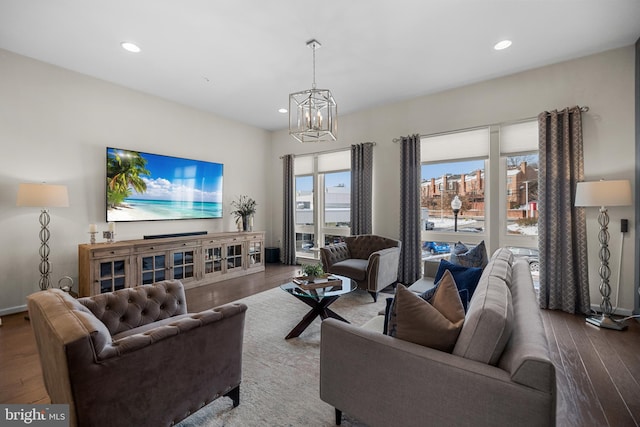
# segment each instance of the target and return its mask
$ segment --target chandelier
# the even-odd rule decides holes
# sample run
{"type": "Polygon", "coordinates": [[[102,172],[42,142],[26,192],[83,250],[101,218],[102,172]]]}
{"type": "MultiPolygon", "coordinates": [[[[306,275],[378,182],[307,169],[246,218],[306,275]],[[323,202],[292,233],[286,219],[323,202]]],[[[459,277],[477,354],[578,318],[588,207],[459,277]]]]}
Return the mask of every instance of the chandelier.
{"type": "Polygon", "coordinates": [[[330,91],[326,89],[317,89],[315,79],[315,51],[322,46],[317,40],[313,39],[306,43],[313,51],[313,78],[312,89],[289,94],[289,134],[293,136],[296,140],[303,143],[308,142],[335,141],[337,134],[337,105],[330,91]]]}

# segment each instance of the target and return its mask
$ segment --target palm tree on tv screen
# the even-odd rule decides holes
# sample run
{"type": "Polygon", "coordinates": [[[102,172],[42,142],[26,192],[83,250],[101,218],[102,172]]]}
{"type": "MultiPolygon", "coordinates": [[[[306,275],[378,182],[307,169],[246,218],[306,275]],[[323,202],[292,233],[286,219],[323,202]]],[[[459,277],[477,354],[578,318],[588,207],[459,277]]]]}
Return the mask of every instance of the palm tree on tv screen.
{"type": "Polygon", "coordinates": [[[150,171],[146,169],[147,160],[142,157],[138,152],[113,150],[109,152],[107,163],[107,201],[110,208],[114,208],[121,204],[127,197],[131,195],[131,188],[140,193],[144,193],[147,187],[141,176],[150,176],[150,171]]]}

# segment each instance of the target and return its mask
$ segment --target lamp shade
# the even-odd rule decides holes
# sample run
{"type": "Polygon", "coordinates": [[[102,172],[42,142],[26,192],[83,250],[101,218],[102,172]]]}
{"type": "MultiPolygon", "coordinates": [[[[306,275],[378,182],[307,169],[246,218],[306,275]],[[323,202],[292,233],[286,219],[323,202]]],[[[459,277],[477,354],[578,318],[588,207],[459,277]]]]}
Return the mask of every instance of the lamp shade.
{"type": "Polygon", "coordinates": [[[460,210],[462,206],[462,202],[459,198],[457,194],[453,199],[451,203],[451,206],[453,210],[460,210]]]}
{"type": "Polygon", "coordinates": [[[600,180],[602,181],[581,182],[577,184],[575,202],[575,206],[582,207],[596,207],[619,206],[627,206],[632,204],[630,184],[628,180],[614,180],[610,181],[600,180]]]}
{"type": "Polygon", "coordinates": [[[23,207],[39,207],[43,208],[56,207],[69,207],[69,201],[67,187],[63,185],[37,184],[27,183],[21,183],[19,186],[16,205],[23,207]]]}

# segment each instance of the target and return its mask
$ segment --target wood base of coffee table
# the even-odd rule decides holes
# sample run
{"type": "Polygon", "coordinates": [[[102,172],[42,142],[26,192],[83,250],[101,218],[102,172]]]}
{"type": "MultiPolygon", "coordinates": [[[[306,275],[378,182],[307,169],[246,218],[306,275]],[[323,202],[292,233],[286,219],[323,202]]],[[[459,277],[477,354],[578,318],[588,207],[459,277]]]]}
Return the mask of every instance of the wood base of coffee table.
{"type": "Polygon", "coordinates": [[[341,297],[338,295],[328,297],[324,297],[318,300],[293,294],[292,295],[312,308],[295,327],[291,331],[285,338],[286,339],[297,337],[312,323],[315,318],[319,316],[323,320],[330,317],[349,323],[348,321],[327,307],[341,297]]]}
{"type": "Polygon", "coordinates": [[[328,307],[343,295],[357,290],[357,283],[348,278],[336,275],[331,275],[325,286],[314,286],[309,289],[306,282],[302,284],[297,280],[280,285],[281,289],[285,291],[311,307],[309,311],[302,319],[289,333],[284,339],[298,337],[318,316],[323,320],[327,318],[332,318],[348,323],[348,321],[330,309],[328,307]]]}

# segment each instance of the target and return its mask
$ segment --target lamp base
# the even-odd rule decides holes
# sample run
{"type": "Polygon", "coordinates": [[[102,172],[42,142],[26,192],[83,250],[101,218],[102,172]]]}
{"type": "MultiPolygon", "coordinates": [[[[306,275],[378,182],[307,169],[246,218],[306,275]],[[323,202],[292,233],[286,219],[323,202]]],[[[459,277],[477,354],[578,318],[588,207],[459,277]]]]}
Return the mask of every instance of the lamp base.
{"type": "Polygon", "coordinates": [[[623,330],[627,328],[627,325],[622,322],[618,322],[611,318],[612,317],[601,315],[603,316],[592,317],[588,317],[586,320],[587,323],[603,328],[618,330],[623,330]]]}

